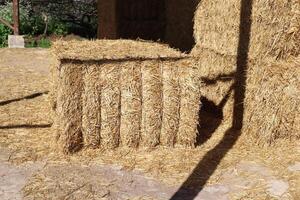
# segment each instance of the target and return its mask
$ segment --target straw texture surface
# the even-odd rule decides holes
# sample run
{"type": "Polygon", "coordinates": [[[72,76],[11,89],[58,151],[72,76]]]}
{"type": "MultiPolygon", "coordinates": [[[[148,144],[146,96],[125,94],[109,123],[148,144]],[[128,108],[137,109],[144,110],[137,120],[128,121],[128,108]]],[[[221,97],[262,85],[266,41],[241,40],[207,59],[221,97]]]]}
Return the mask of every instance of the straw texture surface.
{"type": "Polygon", "coordinates": [[[57,110],[58,116],[56,122],[58,125],[58,137],[64,152],[68,153],[70,152],[74,152],[81,148],[83,143],[82,132],[82,106],[81,95],[83,86],[82,75],[82,66],[77,64],[71,63],[66,64],[62,65],[59,75],[57,97],[57,110]]]}
{"type": "MultiPolygon", "coordinates": [[[[290,56],[295,56],[299,55],[300,49],[299,43],[300,35],[300,0],[279,0],[275,1],[263,0],[253,0],[251,22],[246,22],[251,24],[251,31],[249,57],[252,58],[260,58],[271,57],[274,59],[284,59],[290,56]]],[[[202,48],[207,48],[216,51],[221,54],[232,55],[236,55],[237,51],[239,36],[240,26],[246,26],[246,24],[240,24],[241,5],[241,1],[237,0],[216,0],[216,1],[203,0],[199,4],[195,14],[194,36],[197,44],[201,44],[202,48]]],[[[250,8],[249,0],[247,7],[250,8]]]]}
{"type": "Polygon", "coordinates": [[[94,41],[58,41],[53,45],[52,49],[54,54],[57,55],[58,59],[62,59],[85,60],[85,61],[92,60],[107,60],[146,59],[169,58],[180,58],[186,55],[180,52],[170,48],[166,45],[161,44],[152,42],[141,41],[123,40],[96,40],[94,41]]]}
{"type": "Polygon", "coordinates": [[[97,147],[100,145],[101,111],[101,82],[98,78],[101,74],[100,65],[94,64],[90,66],[83,65],[83,80],[84,86],[82,98],[83,103],[82,120],[84,143],[86,146],[97,147]]]}
{"type": "Polygon", "coordinates": [[[121,71],[121,127],[120,132],[121,142],[123,146],[138,147],[141,135],[142,106],[142,85],[141,66],[139,62],[125,62],[121,71]]]}

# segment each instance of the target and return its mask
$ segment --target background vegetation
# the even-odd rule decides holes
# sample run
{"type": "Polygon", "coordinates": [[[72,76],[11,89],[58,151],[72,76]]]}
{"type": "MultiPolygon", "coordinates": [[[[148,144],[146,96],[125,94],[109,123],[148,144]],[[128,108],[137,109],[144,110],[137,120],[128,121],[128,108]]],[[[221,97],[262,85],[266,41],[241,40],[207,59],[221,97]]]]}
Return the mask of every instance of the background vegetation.
{"type": "MultiPolygon", "coordinates": [[[[65,36],[69,34],[74,34],[83,37],[91,38],[96,37],[97,27],[97,13],[96,0],[20,0],[20,31],[22,35],[25,35],[26,47],[49,47],[51,44],[51,40],[55,38],[65,36]]],[[[12,23],[12,0],[0,0],[0,17],[12,23]]],[[[0,47],[4,47],[7,46],[7,36],[13,32],[7,27],[0,23],[0,47]]]]}

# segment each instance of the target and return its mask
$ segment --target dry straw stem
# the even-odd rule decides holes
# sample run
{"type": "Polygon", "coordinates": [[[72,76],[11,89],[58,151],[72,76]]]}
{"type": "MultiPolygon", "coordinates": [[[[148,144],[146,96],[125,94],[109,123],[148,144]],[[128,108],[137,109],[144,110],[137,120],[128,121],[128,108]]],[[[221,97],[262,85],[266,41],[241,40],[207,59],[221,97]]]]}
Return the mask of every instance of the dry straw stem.
{"type": "Polygon", "coordinates": [[[121,142],[122,146],[137,147],[139,143],[141,135],[141,130],[142,108],[142,90],[141,86],[142,82],[141,77],[141,62],[128,62],[122,63],[121,76],[121,125],[120,132],[121,142]]]}
{"type": "Polygon", "coordinates": [[[231,87],[233,87],[236,68],[236,56],[223,55],[211,50],[201,48],[200,45],[196,45],[191,54],[195,57],[194,62],[196,67],[198,68],[200,77],[203,84],[201,88],[201,95],[207,98],[208,100],[213,102],[216,107],[223,110],[224,120],[230,120],[232,115],[233,103],[233,97],[231,87]],[[228,100],[225,99],[228,94],[229,96],[228,100]]]}
{"type": "Polygon", "coordinates": [[[300,82],[299,78],[300,74],[300,57],[282,62],[261,62],[251,66],[248,72],[245,113],[245,127],[243,131],[254,134],[253,136],[257,138],[260,144],[273,144],[278,139],[300,139],[300,82]]]}
{"type": "MultiPolygon", "coordinates": [[[[299,55],[300,49],[299,43],[300,35],[300,0],[279,0],[275,1],[263,0],[253,0],[252,11],[252,23],[249,54],[249,57],[253,59],[268,57],[284,59],[290,56],[295,56],[299,55]]],[[[201,44],[202,47],[217,51],[218,53],[230,55],[236,55],[237,51],[239,36],[241,1],[239,0],[215,0],[217,1],[202,0],[199,4],[195,14],[194,36],[197,44],[201,44]]]]}
{"type": "Polygon", "coordinates": [[[81,147],[83,142],[82,133],[82,102],[81,95],[83,86],[82,75],[82,65],[70,62],[71,63],[64,63],[61,68],[59,72],[59,79],[57,95],[57,109],[58,117],[56,121],[59,125],[58,126],[58,134],[59,140],[63,147],[63,151],[66,153],[77,151],[81,147]]]}
{"type": "Polygon", "coordinates": [[[162,73],[161,62],[155,61],[147,61],[142,63],[142,69],[141,67],[142,75],[142,102],[143,100],[142,109],[141,141],[143,147],[154,147],[159,144],[160,140],[161,127],[162,123],[162,73]]]}
{"type": "Polygon", "coordinates": [[[82,123],[84,142],[84,146],[98,147],[100,143],[100,138],[101,116],[101,81],[98,80],[101,74],[101,65],[94,63],[90,65],[86,65],[82,66],[83,68],[83,80],[84,86],[82,97],[83,104],[82,113],[82,123]]]}
{"type": "Polygon", "coordinates": [[[100,79],[103,85],[102,87],[101,96],[101,145],[110,148],[114,148],[119,145],[120,135],[120,103],[121,99],[120,88],[120,66],[115,63],[103,63],[101,67],[101,75],[100,79]]]}
{"type": "Polygon", "coordinates": [[[199,121],[199,111],[201,107],[200,96],[201,98],[200,89],[200,81],[197,67],[191,67],[190,68],[191,64],[190,60],[183,60],[179,69],[180,98],[180,114],[179,129],[177,139],[178,146],[194,147],[198,133],[197,128],[199,121]]]}
{"type": "Polygon", "coordinates": [[[179,123],[179,111],[180,101],[179,78],[179,66],[177,62],[170,62],[164,63],[163,70],[162,78],[163,86],[163,108],[162,123],[162,127],[160,139],[161,144],[165,146],[174,146],[176,139],[178,131],[179,123]]]}

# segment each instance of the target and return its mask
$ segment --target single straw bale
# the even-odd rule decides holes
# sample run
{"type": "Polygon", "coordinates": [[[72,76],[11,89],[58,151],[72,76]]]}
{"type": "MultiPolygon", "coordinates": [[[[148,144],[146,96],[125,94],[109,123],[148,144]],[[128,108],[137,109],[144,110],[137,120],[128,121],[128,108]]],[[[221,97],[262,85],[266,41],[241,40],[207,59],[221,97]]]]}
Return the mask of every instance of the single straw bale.
{"type": "Polygon", "coordinates": [[[101,146],[107,148],[113,148],[118,147],[119,143],[120,131],[120,101],[121,97],[120,92],[120,69],[119,71],[120,66],[115,62],[110,63],[106,62],[101,65],[101,81],[103,85],[101,92],[101,134],[100,132],[101,140],[101,146]]]}
{"type": "Polygon", "coordinates": [[[72,153],[77,151],[81,148],[83,144],[82,131],[82,100],[81,98],[83,85],[82,82],[82,68],[81,64],[63,61],[60,67],[57,91],[57,118],[56,123],[58,123],[58,138],[65,153],[72,153]]]}
{"type": "Polygon", "coordinates": [[[201,0],[195,13],[194,36],[197,44],[200,44],[203,48],[207,48],[216,51],[221,54],[232,55],[236,55],[240,36],[240,27],[251,26],[251,30],[249,52],[249,59],[263,59],[269,57],[273,59],[284,59],[290,56],[298,56],[300,52],[299,40],[300,38],[300,0],[282,0],[278,1],[260,0],[247,1],[233,0],[217,0],[213,1],[207,0],[201,0]],[[245,24],[240,24],[240,17],[241,15],[252,20],[243,19],[245,24]],[[244,6],[243,10],[241,7],[242,3],[244,6]],[[242,9],[245,13],[240,13],[242,9]]]}
{"type": "Polygon", "coordinates": [[[165,146],[174,146],[176,139],[178,131],[179,123],[179,112],[180,98],[179,81],[178,62],[164,62],[163,71],[163,77],[162,81],[163,85],[163,108],[162,123],[162,127],[160,139],[161,144],[165,146]]]}
{"type": "Polygon", "coordinates": [[[177,139],[177,143],[179,146],[190,147],[194,147],[196,143],[196,139],[198,134],[197,128],[199,123],[199,112],[201,107],[201,103],[200,98],[201,97],[200,90],[200,86],[201,84],[198,73],[198,69],[194,66],[192,66],[191,61],[185,60],[180,63],[179,73],[180,95],[180,114],[179,129],[177,139]]]}
{"type": "Polygon", "coordinates": [[[244,132],[256,139],[259,144],[266,145],[264,144],[270,145],[275,143],[279,139],[295,140],[300,139],[300,78],[299,80],[300,72],[300,57],[296,59],[290,59],[286,61],[274,62],[267,61],[263,62],[258,62],[254,64],[249,68],[248,73],[247,86],[245,104],[245,109],[244,132]]]}
{"type": "Polygon", "coordinates": [[[100,78],[101,74],[101,66],[95,63],[87,65],[83,65],[83,81],[84,85],[82,101],[83,101],[82,123],[84,143],[85,146],[92,147],[94,148],[99,146],[100,142],[101,107],[101,82],[100,78]]]}
{"type": "Polygon", "coordinates": [[[122,64],[121,75],[121,125],[120,132],[121,144],[124,146],[134,147],[138,147],[141,135],[142,104],[141,81],[141,71],[140,62],[126,62],[122,64]]]}
{"type": "Polygon", "coordinates": [[[162,81],[161,62],[157,60],[155,61],[146,61],[142,63],[142,69],[141,67],[142,75],[142,116],[141,139],[141,146],[146,147],[153,147],[157,146],[160,142],[160,137],[162,120],[162,81]]]}

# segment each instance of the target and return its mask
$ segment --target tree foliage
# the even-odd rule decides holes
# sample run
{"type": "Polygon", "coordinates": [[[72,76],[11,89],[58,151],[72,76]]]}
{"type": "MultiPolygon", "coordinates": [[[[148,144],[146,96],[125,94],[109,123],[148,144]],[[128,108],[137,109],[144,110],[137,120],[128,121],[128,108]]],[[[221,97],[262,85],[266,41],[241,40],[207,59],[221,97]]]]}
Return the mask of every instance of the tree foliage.
{"type": "MultiPolygon", "coordinates": [[[[97,28],[97,11],[96,0],[20,0],[21,32],[23,34],[35,35],[44,34],[52,34],[63,35],[68,33],[72,33],[80,35],[86,37],[95,37],[97,28]]],[[[0,0],[0,17],[7,18],[7,20],[11,21],[11,5],[12,0],[0,0]]]]}

